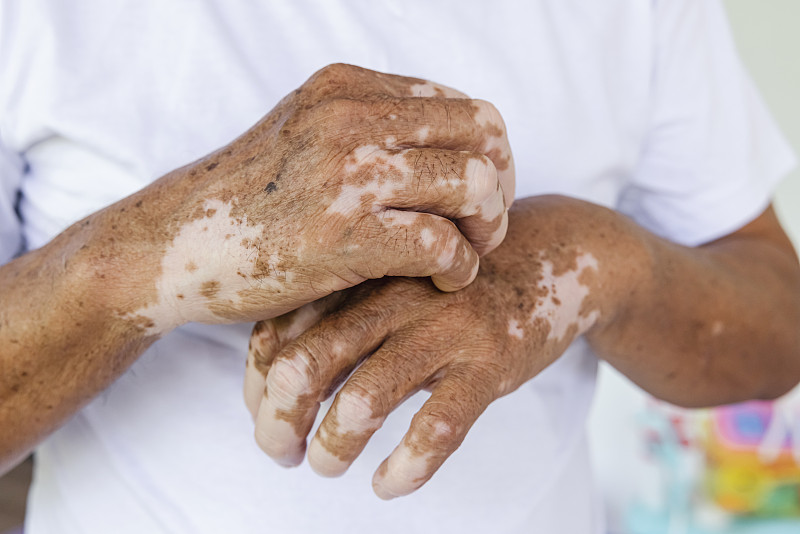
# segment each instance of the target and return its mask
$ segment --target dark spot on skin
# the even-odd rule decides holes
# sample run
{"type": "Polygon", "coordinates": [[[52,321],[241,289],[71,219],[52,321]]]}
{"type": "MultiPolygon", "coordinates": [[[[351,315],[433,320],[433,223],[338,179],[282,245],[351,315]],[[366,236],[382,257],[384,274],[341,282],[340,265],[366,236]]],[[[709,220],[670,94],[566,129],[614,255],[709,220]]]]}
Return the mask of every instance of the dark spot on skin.
{"type": "Polygon", "coordinates": [[[211,171],[217,167],[218,165],[218,163],[217,162],[213,162],[206,166],[206,171],[211,171]]]}
{"type": "Polygon", "coordinates": [[[26,371],[22,371],[21,374],[22,377],[26,377],[28,376],[28,372],[26,371]]]}
{"type": "Polygon", "coordinates": [[[185,298],[183,294],[178,294],[177,297],[178,299],[183,300],[185,298]]]}
{"type": "Polygon", "coordinates": [[[522,297],[524,294],[524,293],[523,289],[515,285],[513,289],[514,291],[518,297],[522,297]]]}
{"type": "Polygon", "coordinates": [[[136,202],[135,205],[136,208],[141,208],[143,202],[144,201],[140,200],[136,202]]]}
{"type": "Polygon", "coordinates": [[[215,280],[210,280],[203,283],[200,289],[201,295],[208,299],[214,299],[219,292],[220,288],[220,283],[215,280]]]}
{"type": "Polygon", "coordinates": [[[267,185],[264,190],[269,194],[275,191],[276,191],[277,187],[276,182],[272,181],[267,184],[267,185]]]}
{"type": "Polygon", "coordinates": [[[211,217],[215,214],[217,210],[215,209],[208,209],[206,212],[206,217],[211,217]]]}
{"type": "Polygon", "coordinates": [[[192,261],[191,261],[186,264],[185,268],[187,272],[193,272],[197,270],[198,268],[196,264],[192,261]]]}
{"type": "Polygon", "coordinates": [[[561,305],[561,301],[557,297],[553,296],[552,295],[551,300],[555,305],[561,305]]]}

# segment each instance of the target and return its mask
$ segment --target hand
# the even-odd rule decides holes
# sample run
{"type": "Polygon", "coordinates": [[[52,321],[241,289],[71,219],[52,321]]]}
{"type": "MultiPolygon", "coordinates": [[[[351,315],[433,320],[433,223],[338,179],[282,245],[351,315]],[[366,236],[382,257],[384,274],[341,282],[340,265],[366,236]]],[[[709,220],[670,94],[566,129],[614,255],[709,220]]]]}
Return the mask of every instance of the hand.
{"type": "Polygon", "coordinates": [[[150,330],[161,332],[187,321],[218,322],[246,321],[271,317],[368,279],[386,276],[431,276],[438,287],[449,292],[469,285],[478,270],[478,255],[487,253],[502,241],[507,227],[507,211],[514,194],[513,162],[502,119],[494,106],[430,82],[378,73],[346,65],[333,65],[319,71],[250,130],[223,149],[164,178],[110,210],[108,224],[102,228],[111,235],[134,234],[139,258],[153,263],[140,286],[156,286],[144,305],[125,314],[150,330]]]}
{"type": "Polygon", "coordinates": [[[515,390],[559,357],[575,338],[588,330],[606,313],[604,294],[610,286],[600,280],[602,248],[593,246],[605,234],[590,229],[598,220],[581,202],[555,198],[518,201],[512,211],[508,237],[498,249],[484,259],[475,282],[457,293],[442,293],[425,279],[398,278],[369,282],[309,305],[281,318],[256,324],[251,340],[245,384],[245,400],[256,421],[256,439],[265,452],[284,466],[297,465],[303,460],[307,437],[321,403],[356,368],[340,390],[308,448],[309,463],[320,475],[335,476],[343,473],[363,449],[368,440],[400,402],[424,387],[433,393],[415,417],[405,438],[377,470],[373,483],[376,493],[383,499],[408,494],[427,481],[464,438],[470,427],[490,402],[515,390]],[[565,212],[575,221],[585,220],[591,227],[566,230],[565,212]]]}

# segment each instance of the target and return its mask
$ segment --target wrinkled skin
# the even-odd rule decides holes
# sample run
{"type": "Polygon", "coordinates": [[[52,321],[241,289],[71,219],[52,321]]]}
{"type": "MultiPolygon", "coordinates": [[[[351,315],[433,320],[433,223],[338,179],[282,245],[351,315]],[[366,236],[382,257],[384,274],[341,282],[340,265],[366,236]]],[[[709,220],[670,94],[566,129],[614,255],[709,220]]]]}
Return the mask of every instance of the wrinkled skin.
{"type": "Polygon", "coordinates": [[[552,222],[548,224],[544,213],[534,222],[541,224],[541,233],[533,232],[524,220],[523,207],[513,211],[508,238],[495,252],[483,259],[475,283],[456,293],[439,292],[428,280],[400,278],[369,282],[309,305],[283,317],[257,324],[252,335],[245,385],[245,399],[256,423],[256,437],[260,446],[279,463],[289,466],[301,463],[320,403],[362,362],[337,395],[308,448],[308,462],[318,473],[332,477],[342,474],[365,447],[367,441],[399,403],[424,387],[433,393],[415,417],[403,441],[379,468],[373,482],[376,493],[385,499],[407,494],[421,486],[459,445],[476,419],[492,401],[513,391],[559,357],[572,341],[596,323],[603,310],[595,292],[600,270],[599,259],[573,239],[559,238],[552,222]]]}
{"type": "Polygon", "coordinates": [[[307,439],[320,403],[356,368],[340,390],[307,449],[309,463],[320,474],[334,476],[344,472],[394,407],[420,388],[433,390],[401,442],[378,469],[372,482],[376,493],[384,499],[405,495],[420,487],[461,443],[472,424],[491,401],[516,389],[558,358],[575,338],[583,334],[592,349],[649,393],[681,406],[698,407],[780,396],[794,386],[800,376],[800,301],[800,264],[771,207],[736,232],[697,248],[679,246],[652,234],[618,213],[591,203],[559,196],[519,198],[509,213],[508,237],[482,261],[475,283],[456,293],[441,293],[425,280],[398,279],[370,282],[299,309],[291,314],[255,325],[245,378],[245,400],[255,419],[257,441],[267,454],[283,465],[297,465],[304,457],[307,439]]]}
{"type": "Polygon", "coordinates": [[[141,190],[77,222],[43,246],[0,267],[0,401],[0,472],[12,465],[122,373],[151,343],[186,322],[227,323],[271,318],[370,278],[395,275],[431,277],[439,288],[449,291],[469,285],[478,270],[478,255],[487,253],[503,240],[514,190],[514,167],[502,119],[494,106],[430,82],[378,73],[346,65],[332,65],[319,71],[240,137],[206,157],[171,172],[141,190]]]}
{"type": "Polygon", "coordinates": [[[117,238],[120,228],[128,226],[131,208],[140,216],[147,237],[160,259],[155,293],[143,304],[124,313],[156,335],[188,321],[217,322],[247,321],[273,316],[369,279],[388,275],[430,276],[441,290],[452,291],[470,284],[478,269],[478,257],[496,247],[504,238],[514,186],[513,162],[501,116],[491,104],[466,98],[462,93],[422,80],[382,74],[346,65],[332,65],[316,73],[300,88],[282,100],[263,120],[226,147],[148,187],[110,216],[117,238]]]}

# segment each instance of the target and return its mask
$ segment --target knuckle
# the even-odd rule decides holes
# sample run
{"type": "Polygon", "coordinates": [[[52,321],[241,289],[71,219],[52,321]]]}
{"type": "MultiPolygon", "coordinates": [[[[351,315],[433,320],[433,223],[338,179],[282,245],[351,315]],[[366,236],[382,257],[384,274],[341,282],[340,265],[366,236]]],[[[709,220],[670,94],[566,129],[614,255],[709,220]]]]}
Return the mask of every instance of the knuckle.
{"type": "Polygon", "coordinates": [[[482,125],[491,125],[500,129],[503,134],[505,133],[505,124],[501,114],[494,104],[488,101],[480,99],[473,100],[473,104],[476,108],[476,120],[482,125]]]}
{"type": "Polygon", "coordinates": [[[315,364],[315,359],[302,350],[297,350],[292,357],[279,357],[272,365],[267,377],[266,388],[270,399],[278,405],[285,405],[286,410],[294,407],[297,397],[310,393],[318,375],[318,370],[315,364]]]}
{"type": "Polygon", "coordinates": [[[333,63],[323,67],[317,71],[308,79],[307,84],[317,88],[323,88],[327,85],[333,84],[337,85],[345,81],[347,75],[355,67],[342,63],[333,63]]]}
{"type": "Polygon", "coordinates": [[[369,103],[358,100],[345,98],[330,98],[317,103],[310,111],[309,121],[316,127],[325,129],[331,133],[352,134],[358,132],[363,125],[361,119],[369,113],[369,103]]]}
{"type": "Polygon", "coordinates": [[[353,384],[342,390],[339,394],[337,400],[337,420],[340,426],[358,430],[364,430],[375,425],[374,421],[380,418],[383,413],[382,408],[385,404],[380,396],[361,385],[353,384]]]}
{"type": "Polygon", "coordinates": [[[472,193],[470,200],[478,206],[495,195],[498,191],[498,176],[497,171],[491,159],[484,155],[475,155],[469,158],[467,165],[467,177],[472,193]]]}
{"type": "Polygon", "coordinates": [[[450,419],[435,413],[420,413],[415,419],[416,433],[417,439],[434,448],[442,447],[450,444],[460,439],[460,433],[457,425],[450,419]]]}

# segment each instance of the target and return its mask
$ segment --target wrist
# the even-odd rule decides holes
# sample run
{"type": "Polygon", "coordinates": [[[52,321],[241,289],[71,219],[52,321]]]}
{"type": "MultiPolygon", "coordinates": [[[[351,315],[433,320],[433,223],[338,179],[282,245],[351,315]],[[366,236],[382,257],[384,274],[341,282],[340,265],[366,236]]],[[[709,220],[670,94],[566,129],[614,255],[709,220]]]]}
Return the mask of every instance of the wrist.
{"type": "Polygon", "coordinates": [[[558,278],[571,273],[574,289],[583,297],[576,312],[579,334],[593,335],[611,328],[619,321],[624,321],[633,300],[645,290],[652,276],[654,263],[648,234],[627,217],[613,210],[581,200],[557,195],[527,197],[517,201],[510,211],[509,233],[499,252],[515,258],[527,278],[534,281],[541,278],[543,269],[558,278]]]}

